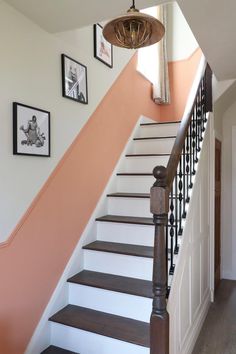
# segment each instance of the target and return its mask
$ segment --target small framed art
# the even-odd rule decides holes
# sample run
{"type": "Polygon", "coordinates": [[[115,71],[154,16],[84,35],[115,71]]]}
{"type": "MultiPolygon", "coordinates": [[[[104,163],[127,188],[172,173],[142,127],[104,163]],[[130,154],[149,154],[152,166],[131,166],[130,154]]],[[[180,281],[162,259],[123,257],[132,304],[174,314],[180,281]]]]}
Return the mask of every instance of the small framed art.
{"type": "Polygon", "coordinates": [[[87,70],[86,66],[71,58],[64,54],[61,55],[62,69],[62,91],[63,97],[65,97],[84,104],[88,104],[88,98],[87,75],[87,70]]]}
{"type": "Polygon", "coordinates": [[[14,102],[13,105],[13,154],[22,155],[50,157],[50,112],[37,108],[25,105],[20,103],[14,102]]]}
{"type": "Polygon", "coordinates": [[[104,37],[102,31],[103,31],[103,27],[99,24],[94,24],[94,57],[101,61],[102,62],[106,65],[111,68],[113,67],[113,47],[104,37]]]}

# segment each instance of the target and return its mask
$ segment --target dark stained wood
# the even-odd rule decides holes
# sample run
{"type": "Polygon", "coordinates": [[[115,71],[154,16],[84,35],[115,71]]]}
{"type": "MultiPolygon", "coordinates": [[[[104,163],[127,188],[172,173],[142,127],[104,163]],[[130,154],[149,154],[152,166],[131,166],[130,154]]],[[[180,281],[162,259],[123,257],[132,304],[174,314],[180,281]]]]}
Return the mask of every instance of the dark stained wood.
{"type": "MultiPolygon", "coordinates": [[[[183,148],[185,140],[190,123],[195,104],[197,100],[197,97],[198,91],[201,85],[200,81],[199,85],[194,101],[193,105],[191,109],[188,114],[185,115],[180,124],[180,125],[174,145],[172,149],[170,158],[167,167],[167,188],[170,190],[174,180],[175,174],[176,173],[179,161],[183,148]]],[[[210,102],[207,107],[207,112],[211,111],[210,110],[210,102]]],[[[208,94],[208,97],[210,101],[210,94],[208,94]]],[[[210,76],[209,79],[210,81],[210,76]]],[[[210,83],[209,86],[210,88],[210,83]]]]}
{"type": "Polygon", "coordinates": [[[207,64],[206,73],[206,108],[207,112],[212,112],[213,110],[212,90],[212,71],[209,65],[210,64],[207,64]]]}
{"type": "MultiPolygon", "coordinates": [[[[169,196],[172,189],[175,177],[178,170],[178,178],[179,196],[180,224],[185,211],[181,209],[181,202],[185,197],[182,193],[183,184],[182,180],[184,176],[190,172],[190,167],[186,169],[182,164],[182,160],[181,156],[184,150],[184,165],[185,163],[186,152],[190,150],[194,147],[196,152],[200,150],[200,142],[202,138],[202,133],[206,119],[206,114],[210,109],[210,103],[207,105],[207,99],[211,98],[210,94],[205,97],[206,92],[203,93],[202,87],[205,81],[212,81],[209,74],[209,79],[205,73],[201,79],[191,108],[182,120],[171,152],[167,167],[160,166],[154,167],[153,174],[156,180],[151,190],[151,211],[154,217],[155,230],[154,247],[153,284],[153,291],[154,295],[153,304],[153,310],[151,315],[150,328],[150,354],[169,354],[169,317],[166,306],[167,285],[168,247],[166,244],[166,226],[168,222],[169,204],[169,196]],[[187,145],[188,149],[186,150],[185,143],[187,136],[189,140],[188,132],[192,118],[193,117],[192,135],[195,144],[191,143],[191,148],[187,145]],[[199,107],[199,94],[201,94],[202,101],[199,107]],[[202,117],[201,121],[196,119],[200,116],[202,117]]],[[[174,212],[173,199],[171,198],[172,205],[170,218],[172,218],[172,225],[174,221],[174,212]]],[[[172,235],[170,234],[172,242],[171,246],[173,251],[173,243],[174,229],[171,227],[172,235]]],[[[182,226],[178,232],[178,234],[182,234],[182,226]]],[[[194,158],[194,162],[196,162],[197,154],[194,158]]],[[[208,87],[211,91],[211,82],[208,87]]],[[[193,153],[190,151],[191,158],[193,153]]],[[[190,154],[187,154],[188,159],[190,154]]],[[[185,194],[185,187],[183,192],[185,194]]]]}
{"type": "MultiPolygon", "coordinates": [[[[129,198],[146,199],[150,199],[150,194],[148,193],[110,193],[112,194],[108,194],[107,197],[118,198],[129,198]]],[[[177,198],[176,197],[176,195],[173,195],[173,199],[177,198]]]]}
{"type": "Polygon", "coordinates": [[[139,125],[144,126],[160,125],[171,124],[178,124],[182,121],[166,121],[168,122],[163,122],[147,123],[142,123],[139,125]]]}
{"type": "Polygon", "coordinates": [[[112,194],[108,194],[107,197],[124,198],[137,198],[146,199],[150,199],[150,194],[148,193],[110,193],[112,194]]]}
{"type": "Polygon", "coordinates": [[[169,139],[174,139],[177,137],[175,136],[159,136],[157,137],[142,137],[134,138],[133,140],[137,141],[142,140],[155,140],[166,139],[164,140],[169,139]]]}
{"type": "Polygon", "coordinates": [[[117,173],[117,176],[153,176],[153,174],[151,173],[117,173]]]}
{"type": "Polygon", "coordinates": [[[83,247],[83,249],[97,251],[112,253],[128,255],[140,257],[151,258],[153,258],[153,247],[137,245],[111,242],[101,241],[95,241],[83,247]]]}
{"type": "Polygon", "coordinates": [[[126,216],[110,215],[106,215],[96,219],[96,221],[105,222],[125,223],[130,224],[151,225],[152,227],[153,225],[153,220],[152,218],[144,217],[138,217],[126,216]]]}
{"type": "Polygon", "coordinates": [[[220,234],[221,226],[221,143],[220,141],[216,139],[215,142],[215,288],[217,288],[220,282],[221,276],[220,270],[221,268],[221,232],[220,234]]]}
{"type": "Polygon", "coordinates": [[[134,295],[144,297],[151,298],[153,297],[152,286],[152,282],[144,280],[110,274],[103,273],[84,270],[69,279],[68,278],[68,282],[94,287],[102,289],[134,295]]]}
{"type": "MultiPolygon", "coordinates": [[[[50,318],[50,321],[56,322],[68,326],[95,333],[127,342],[146,347],[149,347],[149,324],[147,323],[114,315],[93,310],[73,305],[68,305],[50,318]]],[[[99,354],[99,347],[98,352],[99,354]]]]}
{"type": "Polygon", "coordinates": [[[149,153],[151,154],[127,154],[126,157],[151,157],[166,156],[170,156],[170,153],[161,153],[157,154],[153,153],[154,154],[149,153]]]}
{"type": "Polygon", "coordinates": [[[166,305],[167,287],[167,265],[165,227],[166,227],[168,220],[169,205],[168,192],[166,188],[167,174],[167,168],[158,166],[153,171],[156,181],[151,189],[151,211],[154,216],[155,231],[154,246],[153,278],[153,291],[154,295],[153,300],[153,306],[150,323],[150,354],[169,354],[169,316],[166,305]]]}
{"type": "Polygon", "coordinates": [[[40,354],[80,354],[78,353],[67,350],[54,346],[50,346],[40,354]]]}

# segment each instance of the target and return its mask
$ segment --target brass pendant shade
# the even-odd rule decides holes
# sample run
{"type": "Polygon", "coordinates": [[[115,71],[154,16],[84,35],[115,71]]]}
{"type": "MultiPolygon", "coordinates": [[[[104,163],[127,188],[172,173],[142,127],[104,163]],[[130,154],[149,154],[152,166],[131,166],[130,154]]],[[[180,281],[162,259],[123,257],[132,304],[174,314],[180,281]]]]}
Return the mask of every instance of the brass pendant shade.
{"type": "Polygon", "coordinates": [[[112,20],[106,24],[103,30],[103,35],[106,40],[112,44],[116,46],[125,48],[130,49],[136,49],[147,46],[151,45],[160,41],[164,35],[165,31],[163,24],[154,17],[140,12],[135,7],[134,0],[133,4],[126,14],[118,17],[112,20]]]}

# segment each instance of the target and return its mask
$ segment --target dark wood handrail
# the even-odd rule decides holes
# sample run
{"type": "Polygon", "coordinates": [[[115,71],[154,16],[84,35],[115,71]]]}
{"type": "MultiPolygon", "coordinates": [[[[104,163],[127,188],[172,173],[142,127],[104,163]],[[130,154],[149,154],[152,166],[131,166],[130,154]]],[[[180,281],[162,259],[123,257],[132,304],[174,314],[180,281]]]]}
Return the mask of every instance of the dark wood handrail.
{"type": "Polygon", "coordinates": [[[167,167],[158,166],[153,170],[153,174],[156,180],[150,192],[151,202],[150,210],[153,215],[153,219],[155,228],[154,243],[153,284],[153,307],[150,322],[150,354],[169,354],[169,316],[166,305],[168,274],[174,274],[173,254],[178,254],[178,236],[182,234],[182,226],[181,221],[186,215],[185,207],[189,200],[189,189],[192,188],[192,177],[195,173],[195,165],[198,160],[198,153],[201,148],[201,143],[206,121],[206,113],[212,111],[212,73],[209,65],[204,64],[201,75],[195,89],[196,92],[192,94],[193,100],[189,105],[190,109],[185,114],[181,122],[180,126],[171,154],[167,167]],[[171,266],[168,271],[168,240],[169,236],[171,240],[171,266]],[[168,234],[168,217],[169,211],[170,232],[168,234]],[[179,194],[178,199],[179,207],[177,207],[177,189],[179,194]],[[171,203],[169,206],[169,198],[171,195],[171,203]],[[176,235],[175,244],[174,248],[174,235],[176,235]],[[175,207],[174,204],[174,190],[175,192],[175,207]]]}
{"type": "MultiPolygon", "coordinates": [[[[167,182],[166,180],[167,189],[171,190],[172,185],[174,180],[177,169],[183,148],[187,133],[191,120],[191,119],[196,102],[199,89],[201,84],[201,80],[204,75],[205,71],[209,71],[211,72],[209,65],[204,65],[203,70],[200,81],[198,85],[192,105],[190,111],[185,115],[181,121],[180,125],[175,142],[172,149],[169,161],[168,162],[166,176],[167,174],[167,182]]],[[[211,85],[211,81],[210,77],[212,76],[208,76],[209,80],[207,80],[208,85],[211,85]]],[[[212,91],[210,87],[208,87],[208,92],[212,91]]],[[[209,107],[207,109],[209,112],[209,107]]],[[[212,106],[210,110],[211,112],[212,108],[212,106]]]]}

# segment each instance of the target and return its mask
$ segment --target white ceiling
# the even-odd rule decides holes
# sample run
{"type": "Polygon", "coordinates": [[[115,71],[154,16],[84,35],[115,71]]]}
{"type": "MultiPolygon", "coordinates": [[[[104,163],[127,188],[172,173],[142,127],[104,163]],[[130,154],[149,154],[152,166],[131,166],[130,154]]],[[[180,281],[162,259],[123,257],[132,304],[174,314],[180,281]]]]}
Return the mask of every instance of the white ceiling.
{"type": "MultiPolygon", "coordinates": [[[[100,21],[109,19],[116,15],[125,13],[127,9],[131,6],[131,0],[4,0],[31,19],[36,23],[49,32],[60,32],[79,28],[100,21]]],[[[159,3],[167,2],[167,0],[136,0],[136,8],[146,8],[159,3]]]]}
{"type": "MultiPolygon", "coordinates": [[[[235,39],[236,31],[236,0],[228,0],[224,2],[217,0],[178,0],[181,9],[207,59],[216,75],[219,80],[236,78],[236,43],[235,39]]],[[[61,32],[78,28],[100,21],[108,19],[125,12],[130,6],[132,0],[36,0],[4,0],[24,14],[48,32],[61,32]]],[[[145,8],[165,2],[170,2],[167,0],[136,0],[136,8],[145,8]]]]}

